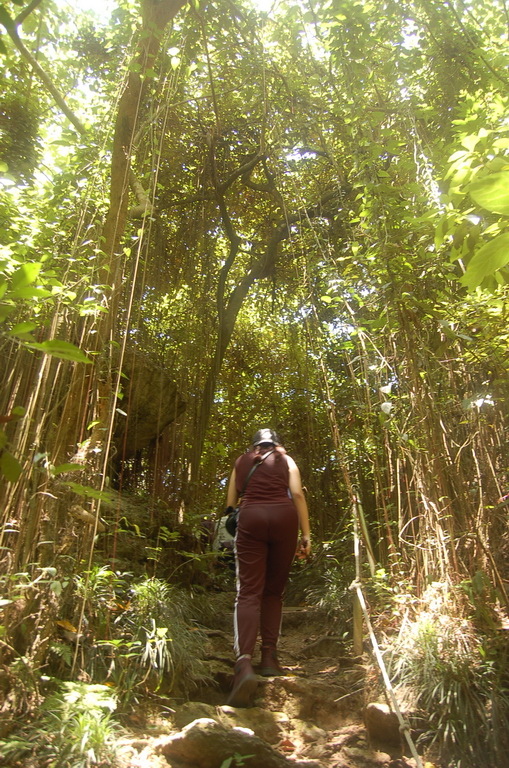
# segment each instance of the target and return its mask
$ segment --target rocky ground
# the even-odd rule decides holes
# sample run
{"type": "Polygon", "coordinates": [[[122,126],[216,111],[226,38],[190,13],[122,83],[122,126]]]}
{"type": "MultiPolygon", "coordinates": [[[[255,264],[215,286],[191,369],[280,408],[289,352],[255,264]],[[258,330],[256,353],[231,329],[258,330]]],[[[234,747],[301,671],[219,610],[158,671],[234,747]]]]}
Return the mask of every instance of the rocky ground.
{"type": "Polygon", "coordinates": [[[211,626],[206,628],[208,665],[215,684],[203,687],[190,702],[168,702],[168,708],[150,723],[151,734],[125,740],[126,763],[132,768],[197,768],[329,768],[411,768],[416,763],[405,755],[394,716],[384,712],[385,706],[367,708],[368,720],[366,726],[366,666],[363,659],[353,658],[324,616],[312,607],[285,607],[279,654],[281,663],[289,673],[285,677],[260,678],[254,706],[248,709],[236,709],[225,705],[232,679],[232,611],[234,592],[214,594],[211,626]]]}

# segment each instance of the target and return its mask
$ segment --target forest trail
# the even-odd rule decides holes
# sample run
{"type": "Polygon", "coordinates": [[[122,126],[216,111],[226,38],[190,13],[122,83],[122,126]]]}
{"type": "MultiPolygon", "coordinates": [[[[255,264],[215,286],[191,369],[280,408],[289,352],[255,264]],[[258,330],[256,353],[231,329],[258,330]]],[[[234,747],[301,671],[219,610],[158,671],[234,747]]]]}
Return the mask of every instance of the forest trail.
{"type": "MultiPolygon", "coordinates": [[[[205,628],[207,639],[207,666],[216,684],[204,686],[189,702],[169,702],[169,710],[150,724],[151,735],[126,739],[126,764],[131,768],[225,768],[285,768],[411,768],[416,765],[413,760],[402,756],[401,745],[372,742],[365,727],[363,715],[366,702],[366,668],[361,659],[353,659],[322,613],[312,607],[285,606],[279,652],[280,662],[288,673],[285,677],[265,678],[260,676],[253,708],[237,709],[225,705],[232,679],[232,612],[234,592],[211,594],[213,625],[205,628]]],[[[253,661],[255,669],[259,659],[255,656],[253,661]]]]}

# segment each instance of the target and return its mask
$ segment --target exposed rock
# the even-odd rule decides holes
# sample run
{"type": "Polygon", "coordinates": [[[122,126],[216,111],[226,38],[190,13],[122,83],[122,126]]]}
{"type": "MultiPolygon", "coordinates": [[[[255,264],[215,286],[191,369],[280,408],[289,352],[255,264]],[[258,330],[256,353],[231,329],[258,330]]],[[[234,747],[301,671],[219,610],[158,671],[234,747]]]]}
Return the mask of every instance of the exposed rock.
{"type": "Polygon", "coordinates": [[[346,747],[343,752],[344,757],[351,760],[354,765],[358,768],[389,768],[391,760],[390,755],[383,752],[379,752],[353,747],[346,747]]]}
{"type": "Polygon", "coordinates": [[[369,736],[372,741],[395,746],[400,746],[402,742],[399,720],[396,714],[384,703],[369,703],[364,710],[364,719],[369,736]]]}
{"type": "Polygon", "coordinates": [[[301,738],[303,742],[312,743],[323,741],[327,738],[327,732],[323,729],[317,726],[295,718],[292,722],[292,731],[301,738]]]}
{"type": "MultiPolygon", "coordinates": [[[[289,718],[285,713],[258,708],[239,709],[228,706],[215,706],[199,702],[187,702],[180,706],[173,717],[173,724],[180,729],[199,719],[213,720],[229,728],[246,728],[252,731],[256,736],[269,744],[276,744],[280,741],[283,732],[289,725],[289,718]]],[[[305,722],[301,726],[306,727],[305,722]]]]}
{"type": "Polygon", "coordinates": [[[285,729],[287,729],[290,721],[288,715],[282,712],[263,709],[256,707],[245,709],[239,709],[228,706],[223,706],[218,708],[221,723],[226,726],[247,728],[252,730],[255,735],[270,744],[277,744],[280,740],[285,729]]]}
{"type": "Polygon", "coordinates": [[[125,353],[122,372],[126,377],[123,381],[124,395],[118,406],[127,416],[117,415],[114,438],[117,449],[117,459],[121,461],[134,456],[137,452],[146,447],[161,434],[163,430],[185,410],[186,405],[168,373],[167,369],[137,350],[129,349],[125,353]]]}
{"type": "MultiPolygon", "coordinates": [[[[344,644],[341,638],[333,636],[324,636],[304,647],[301,652],[302,658],[321,657],[339,655],[345,651],[344,644]]],[[[347,661],[351,663],[351,659],[347,661]]]]}
{"type": "Polygon", "coordinates": [[[345,724],[341,729],[333,732],[329,737],[328,744],[331,752],[338,752],[345,746],[366,746],[367,742],[365,727],[356,722],[348,725],[345,724]]]}
{"type": "MultiPolygon", "coordinates": [[[[183,729],[178,733],[167,734],[160,729],[143,752],[133,756],[128,768],[221,768],[224,762],[232,768],[239,764],[247,768],[411,768],[413,762],[403,757],[398,721],[387,705],[370,705],[364,709],[363,686],[367,671],[358,659],[340,657],[341,639],[334,635],[325,635],[317,645],[306,643],[306,638],[317,637],[323,625],[311,622],[303,610],[294,611],[300,620],[291,632],[283,633],[279,646],[281,663],[289,671],[286,676],[270,678],[260,677],[254,706],[245,709],[226,706],[225,702],[232,683],[232,626],[223,620],[235,596],[217,595],[217,604],[207,636],[208,668],[213,680],[194,691],[194,702],[170,701],[171,708],[175,710],[169,721],[174,729],[183,729]],[[290,659],[300,659],[302,646],[310,651],[306,661],[289,669],[290,659]]],[[[254,661],[255,667],[260,656],[257,647],[254,661]]]]}
{"type": "Polygon", "coordinates": [[[133,757],[129,764],[129,768],[168,768],[168,762],[164,756],[155,754],[152,747],[148,747],[138,755],[133,757]]]}
{"type": "MultiPolygon", "coordinates": [[[[211,719],[203,718],[190,723],[180,733],[159,739],[155,747],[155,753],[164,756],[172,768],[221,768],[224,761],[236,755],[242,758],[242,763],[245,768],[300,768],[311,768],[310,761],[291,761],[277,752],[248,729],[240,728],[229,728],[211,719]]],[[[311,765],[317,766],[316,762],[311,765]]]]}
{"type": "Polygon", "coordinates": [[[212,705],[197,701],[191,701],[183,704],[177,709],[172,719],[174,724],[177,728],[181,729],[196,720],[205,718],[219,720],[217,713],[216,707],[212,705]]]}
{"type": "Polygon", "coordinates": [[[345,690],[340,681],[310,679],[294,676],[287,676],[271,679],[259,686],[260,694],[260,700],[275,706],[279,710],[284,710],[290,717],[308,721],[325,728],[337,728],[342,719],[342,706],[335,703],[335,700],[344,694],[345,690]]]}

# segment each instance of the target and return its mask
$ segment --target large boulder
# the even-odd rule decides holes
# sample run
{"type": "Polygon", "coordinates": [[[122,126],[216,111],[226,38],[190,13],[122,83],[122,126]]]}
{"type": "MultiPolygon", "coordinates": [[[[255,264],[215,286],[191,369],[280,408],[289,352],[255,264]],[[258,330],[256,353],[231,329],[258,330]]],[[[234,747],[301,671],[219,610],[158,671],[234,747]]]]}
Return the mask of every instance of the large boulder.
{"type": "Polygon", "coordinates": [[[186,403],[178,391],[175,383],[165,368],[151,358],[137,351],[126,351],[122,367],[122,398],[118,403],[114,437],[118,462],[131,458],[158,438],[167,426],[175,420],[186,408],[186,403]]]}
{"type": "Polygon", "coordinates": [[[314,766],[318,767],[320,763],[308,760],[297,761],[289,760],[259,738],[248,728],[237,727],[231,728],[208,718],[201,718],[190,723],[179,733],[159,739],[155,747],[154,752],[165,757],[172,768],[220,768],[226,760],[235,756],[242,760],[242,765],[246,768],[305,768],[314,766]]]}

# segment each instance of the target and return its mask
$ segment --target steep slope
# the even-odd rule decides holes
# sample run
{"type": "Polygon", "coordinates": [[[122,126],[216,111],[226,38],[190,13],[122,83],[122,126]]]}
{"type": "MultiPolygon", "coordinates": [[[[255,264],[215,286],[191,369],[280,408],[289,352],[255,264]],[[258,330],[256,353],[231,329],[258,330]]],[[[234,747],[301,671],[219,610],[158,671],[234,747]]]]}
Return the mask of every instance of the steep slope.
{"type": "Polygon", "coordinates": [[[215,682],[197,691],[192,702],[170,702],[173,711],[155,724],[159,735],[129,741],[132,751],[129,764],[134,768],[227,768],[239,766],[255,768],[406,768],[416,764],[403,756],[399,735],[390,716],[378,726],[383,742],[374,742],[364,725],[366,672],[363,660],[353,658],[322,613],[313,607],[285,607],[279,652],[280,660],[288,674],[283,677],[268,678],[260,677],[253,708],[237,709],[225,705],[232,679],[232,610],[234,593],[212,595],[213,606],[211,626],[206,629],[208,640],[207,654],[209,670],[215,682]]]}

